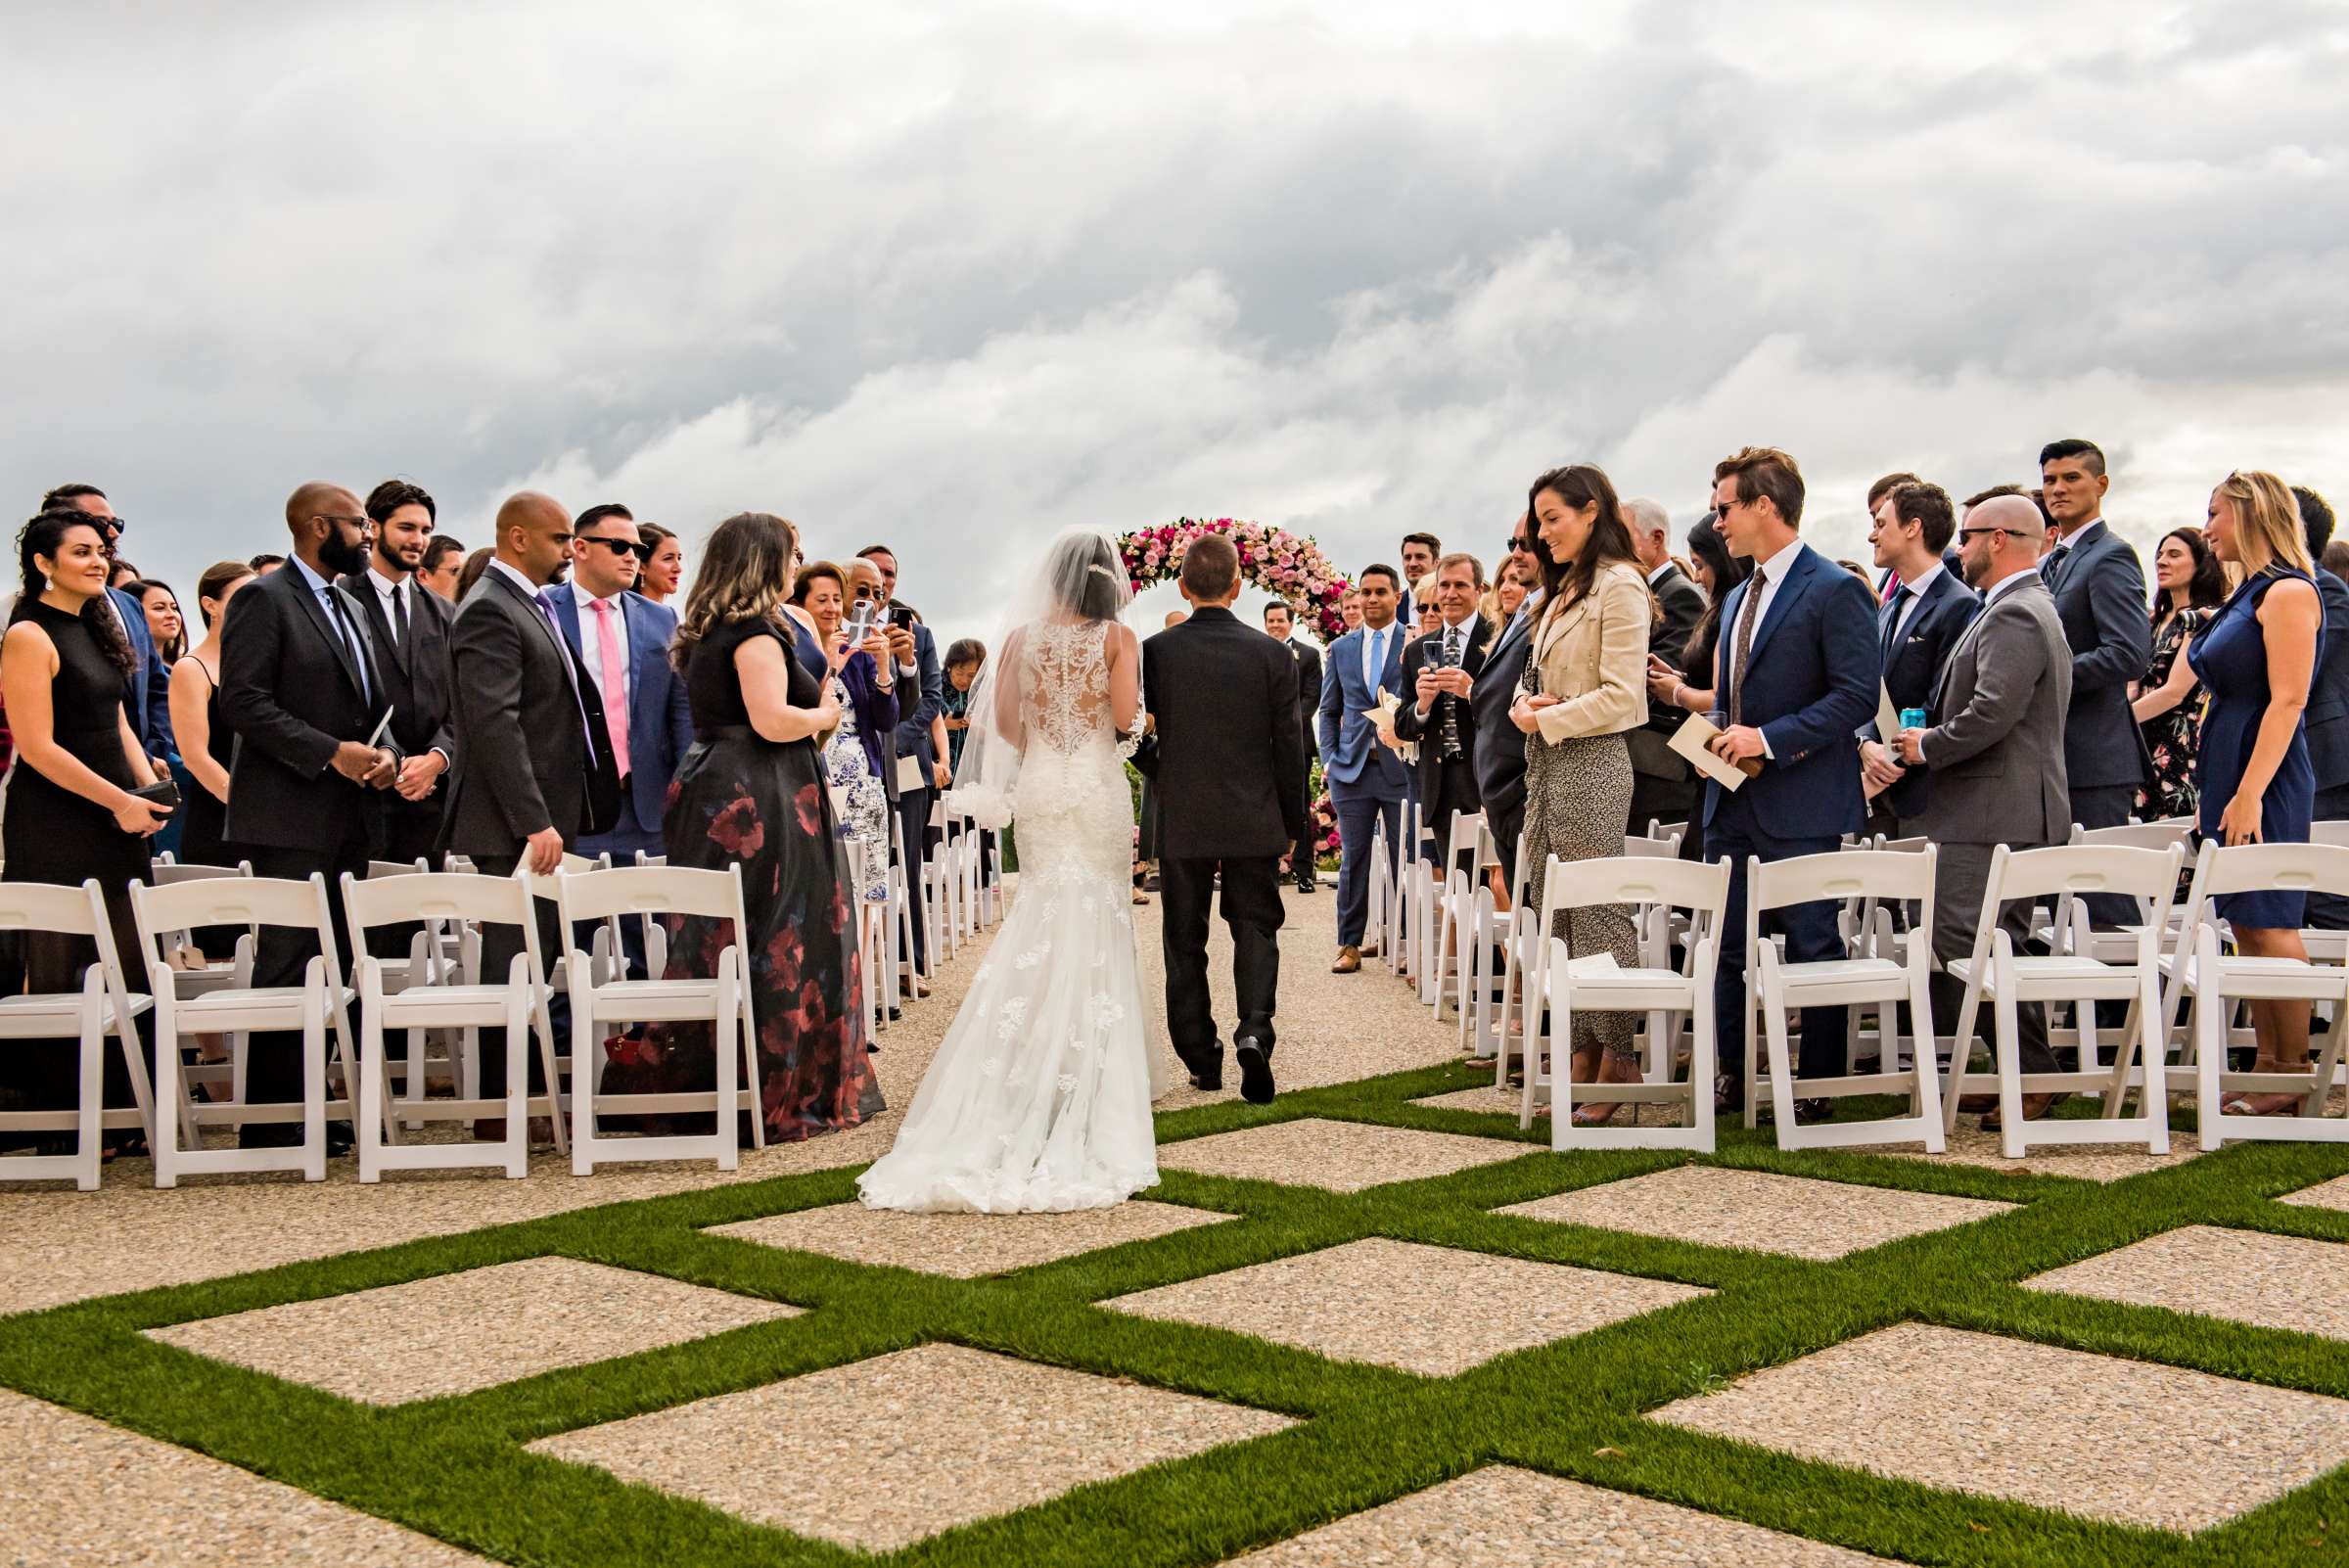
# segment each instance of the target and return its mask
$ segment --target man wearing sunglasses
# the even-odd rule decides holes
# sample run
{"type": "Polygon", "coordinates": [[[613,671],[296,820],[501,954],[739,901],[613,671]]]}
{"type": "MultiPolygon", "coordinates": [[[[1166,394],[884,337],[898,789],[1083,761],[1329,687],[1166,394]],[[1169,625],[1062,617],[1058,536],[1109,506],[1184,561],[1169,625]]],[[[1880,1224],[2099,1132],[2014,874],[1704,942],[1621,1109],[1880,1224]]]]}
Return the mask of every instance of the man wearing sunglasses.
{"type": "MultiPolygon", "coordinates": [[[[133,654],[133,669],[125,681],[125,705],[143,747],[160,763],[176,750],[168,710],[168,672],[160,656],[139,600],[121,589],[110,586],[102,601],[113,611],[133,654]]],[[[111,557],[127,524],[116,515],[104,491],[89,484],[66,484],[49,490],[37,511],[69,509],[82,511],[97,522],[111,557]]]]}
{"type": "MultiPolygon", "coordinates": [[[[609,852],[618,865],[633,864],[636,853],[665,853],[663,817],[668,790],[677,762],[693,742],[684,684],[676,677],[668,658],[677,625],[676,613],[632,591],[648,553],[629,509],[610,502],[583,510],[573,527],[571,582],[552,591],[557,623],[600,700],[621,792],[619,815],[605,830],[580,838],[576,851],[590,857],[609,852]]],[[[641,963],[633,944],[641,937],[630,922],[622,931],[631,944],[631,964],[641,963]]]]}

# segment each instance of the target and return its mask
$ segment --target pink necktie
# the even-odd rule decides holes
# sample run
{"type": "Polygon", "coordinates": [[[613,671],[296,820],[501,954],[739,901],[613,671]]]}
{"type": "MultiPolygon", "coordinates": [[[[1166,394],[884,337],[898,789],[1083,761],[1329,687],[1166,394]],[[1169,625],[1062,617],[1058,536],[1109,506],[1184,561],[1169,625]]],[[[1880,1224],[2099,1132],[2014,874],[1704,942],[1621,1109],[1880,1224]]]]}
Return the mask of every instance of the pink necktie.
{"type": "Polygon", "coordinates": [[[612,616],[615,604],[609,599],[592,599],[590,604],[598,620],[599,660],[605,704],[608,735],[619,778],[624,779],[630,776],[627,723],[628,695],[612,616]]]}

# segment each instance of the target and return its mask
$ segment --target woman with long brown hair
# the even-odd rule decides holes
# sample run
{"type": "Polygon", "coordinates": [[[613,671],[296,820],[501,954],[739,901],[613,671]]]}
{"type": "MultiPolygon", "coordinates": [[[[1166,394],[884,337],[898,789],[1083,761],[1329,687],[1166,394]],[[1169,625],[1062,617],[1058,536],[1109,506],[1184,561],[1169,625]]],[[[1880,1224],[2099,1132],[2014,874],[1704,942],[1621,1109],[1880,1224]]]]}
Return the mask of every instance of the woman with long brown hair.
{"type": "Polygon", "coordinates": [[[2181,656],[2229,596],[2225,570],[2198,529],[2179,527],[2164,536],[2157,547],[2154,564],[2156,590],[2151,612],[2151,654],[2131,707],[2152,761],[2152,776],[2137,796],[2138,813],[2148,818],[2194,814],[2198,807],[2195,779],[2202,703],[2190,661],[2181,656]]]}
{"type": "MultiPolygon", "coordinates": [[[[842,718],[826,679],[853,650],[836,645],[827,675],[808,670],[790,651],[782,611],[792,591],[797,530],[769,513],[743,513],[721,523],[709,538],[678,627],[672,657],[686,681],[696,741],[678,764],[664,826],[669,865],[715,868],[741,864],[747,930],[736,933],[730,921],[687,917],[671,935],[672,976],[708,975],[723,947],[738,942],[749,955],[762,1116],[769,1141],[789,1141],[859,1124],[884,1108],[865,1042],[852,880],[824,776],[820,743],[842,718]]],[[[706,1092],[715,1082],[710,1024],[656,1025],[640,1043],[616,1042],[606,1082],[612,1093],[706,1092]]]]}
{"type": "MultiPolygon", "coordinates": [[[[1552,855],[1565,862],[1620,854],[1634,781],[1626,734],[1646,720],[1646,661],[1655,609],[1615,491],[1605,473],[1592,465],[1577,464],[1544,473],[1528,494],[1532,551],[1540,566],[1543,598],[1532,631],[1531,655],[1510,718],[1526,736],[1527,762],[1524,864],[1531,869],[1529,902],[1542,898],[1542,869],[1552,855]]],[[[1576,1019],[1571,1077],[1574,1082],[1627,1083],[1639,1077],[1628,1014],[1576,1019]]],[[[1629,907],[1609,904],[1562,913],[1552,935],[1565,937],[1576,957],[1607,951],[1625,968],[1637,963],[1636,938],[1629,907]]],[[[1612,1104],[1578,1108],[1577,1125],[1603,1125],[1617,1108],[1612,1104]]]]}

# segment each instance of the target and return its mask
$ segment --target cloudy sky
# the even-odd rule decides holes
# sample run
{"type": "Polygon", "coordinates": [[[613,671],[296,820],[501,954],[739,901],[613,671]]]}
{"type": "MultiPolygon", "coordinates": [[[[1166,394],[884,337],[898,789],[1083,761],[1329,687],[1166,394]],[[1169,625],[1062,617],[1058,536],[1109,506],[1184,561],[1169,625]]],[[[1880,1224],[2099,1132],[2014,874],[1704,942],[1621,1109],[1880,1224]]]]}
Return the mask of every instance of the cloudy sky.
{"type": "Polygon", "coordinates": [[[1749,440],[1791,449],[1812,484],[1805,533],[1835,554],[1859,551],[1866,481],[1902,466],[1966,491],[2030,477],[2043,440],[2081,433],[2112,454],[2111,516],[2142,542],[2200,514],[2209,485],[2233,466],[2265,466],[2349,500],[2349,14],[2333,3],[1974,3],[1931,9],[1742,3],[1216,5],[423,5],[132,6],[11,5],[0,166],[7,378],[0,385],[0,474],[22,516],[50,483],[96,481],[134,523],[125,553],[187,590],[205,563],[283,545],[282,498],[299,481],[412,477],[439,496],[442,528],[474,545],[500,494],[535,484],[574,507],[616,498],[694,538],[735,509],[778,510],[826,554],[887,538],[906,559],[905,595],[947,630],[973,630],[1057,530],[1231,513],[1311,531],[1348,569],[1422,528],[1492,557],[1536,472],[1580,458],[1693,516],[1717,456],[1749,440]]]}

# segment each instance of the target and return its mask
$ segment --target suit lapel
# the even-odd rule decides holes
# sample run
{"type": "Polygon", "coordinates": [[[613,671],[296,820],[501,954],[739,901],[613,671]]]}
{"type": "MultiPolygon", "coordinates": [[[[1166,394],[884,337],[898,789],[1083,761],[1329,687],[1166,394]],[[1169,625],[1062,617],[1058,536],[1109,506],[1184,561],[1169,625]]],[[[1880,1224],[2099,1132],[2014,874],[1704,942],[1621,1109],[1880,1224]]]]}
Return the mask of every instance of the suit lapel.
{"type": "MultiPolygon", "coordinates": [[[[330,650],[355,693],[365,699],[368,688],[340,630],[330,621],[325,608],[310,589],[308,579],[298,566],[289,562],[281,571],[289,579],[288,588],[330,650]]],[[[350,622],[355,627],[364,625],[355,616],[350,622]]],[[[329,591],[335,591],[330,583],[329,591]]]]}
{"type": "MultiPolygon", "coordinates": [[[[1783,623],[1795,607],[1811,590],[1816,580],[1818,564],[1825,559],[1804,543],[1799,548],[1785,578],[1772,597],[1755,630],[1747,656],[1749,665],[1760,660],[1774,630],[1783,623]]],[[[1756,579],[1749,577],[1746,587],[1750,589],[1756,579]]]]}

